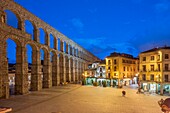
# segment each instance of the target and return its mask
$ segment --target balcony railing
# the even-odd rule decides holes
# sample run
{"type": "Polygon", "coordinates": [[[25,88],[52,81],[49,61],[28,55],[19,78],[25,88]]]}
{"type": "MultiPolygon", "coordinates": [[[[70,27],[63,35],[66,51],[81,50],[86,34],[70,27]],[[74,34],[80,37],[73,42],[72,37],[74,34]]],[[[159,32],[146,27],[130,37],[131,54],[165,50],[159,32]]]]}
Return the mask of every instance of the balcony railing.
{"type": "Polygon", "coordinates": [[[140,70],[140,72],[160,72],[162,70],[140,70]]]}
{"type": "Polygon", "coordinates": [[[170,70],[162,70],[165,72],[170,72],[170,70]]]}
{"type": "Polygon", "coordinates": [[[165,75],[164,82],[170,82],[170,81],[169,77],[166,77],[165,75]]]}

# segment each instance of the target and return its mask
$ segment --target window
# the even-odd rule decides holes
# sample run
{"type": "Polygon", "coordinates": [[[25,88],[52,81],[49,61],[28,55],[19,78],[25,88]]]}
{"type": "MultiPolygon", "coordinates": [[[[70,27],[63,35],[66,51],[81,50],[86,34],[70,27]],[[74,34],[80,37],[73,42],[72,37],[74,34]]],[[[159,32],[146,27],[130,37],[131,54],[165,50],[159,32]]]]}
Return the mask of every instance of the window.
{"type": "Polygon", "coordinates": [[[100,77],[102,77],[102,73],[100,73],[100,77]]]}
{"type": "Polygon", "coordinates": [[[142,80],[146,80],[146,75],[144,73],[142,76],[142,80]]]}
{"type": "Polygon", "coordinates": [[[110,73],[108,73],[108,78],[110,78],[110,73]]]}
{"type": "Polygon", "coordinates": [[[115,74],[114,72],[114,76],[117,76],[116,72],[115,74]]]}
{"type": "Polygon", "coordinates": [[[126,71],[126,67],[124,67],[124,71],[126,71]]]}
{"type": "Polygon", "coordinates": [[[116,59],[114,60],[114,64],[117,64],[116,59]]]}
{"type": "Polygon", "coordinates": [[[151,60],[154,60],[154,56],[151,56],[151,60]]]}
{"type": "Polygon", "coordinates": [[[154,65],[150,65],[151,71],[154,71],[154,65]]]}
{"type": "Polygon", "coordinates": [[[129,67],[127,67],[127,71],[129,71],[129,67]]]}
{"type": "Polygon", "coordinates": [[[143,61],[146,61],[146,57],[143,57],[143,61]]]}
{"type": "Polygon", "coordinates": [[[122,63],[125,63],[125,61],[126,60],[122,59],[122,63]]]}
{"type": "Polygon", "coordinates": [[[102,72],[102,68],[100,68],[100,72],[102,72]]]}
{"type": "Polygon", "coordinates": [[[165,54],[165,59],[169,59],[169,54],[165,54]]]}
{"type": "Polygon", "coordinates": [[[158,71],[160,71],[160,64],[158,64],[158,71]]]}
{"type": "Polygon", "coordinates": [[[156,60],[160,61],[160,55],[158,55],[158,59],[156,60]]]}
{"type": "Polygon", "coordinates": [[[154,81],[154,75],[152,73],[150,76],[150,80],[153,81],[154,81]]]}
{"type": "Polygon", "coordinates": [[[142,67],[144,72],[145,70],[146,72],[146,65],[144,65],[142,67]]]}
{"type": "Polygon", "coordinates": [[[169,65],[167,64],[165,64],[165,71],[168,71],[169,65]]]}
{"type": "Polygon", "coordinates": [[[111,63],[111,61],[109,59],[108,62],[109,66],[111,63]]]}
{"type": "Polygon", "coordinates": [[[114,66],[114,71],[116,71],[116,66],[114,66]]]}
{"type": "Polygon", "coordinates": [[[166,82],[168,82],[168,78],[169,79],[168,75],[164,75],[165,81],[166,82]]]}
{"type": "Polygon", "coordinates": [[[108,70],[110,70],[110,67],[108,67],[108,70]]]}

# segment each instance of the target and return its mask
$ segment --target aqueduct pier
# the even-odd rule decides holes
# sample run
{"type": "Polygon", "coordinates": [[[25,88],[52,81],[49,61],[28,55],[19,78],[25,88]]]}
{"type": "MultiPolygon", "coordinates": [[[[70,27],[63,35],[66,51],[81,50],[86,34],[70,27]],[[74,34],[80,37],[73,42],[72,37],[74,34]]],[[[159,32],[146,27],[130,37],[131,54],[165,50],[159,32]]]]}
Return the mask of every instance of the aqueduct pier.
{"type": "Polygon", "coordinates": [[[71,82],[76,83],[81,80],[82,72],[86,69],[88,64],[93,62],[99,60],[98,58],[64,35],[40,19],[12,0],[0,0],[0,98],[9,98],[10,94],[9,93],[9,84],[8,69],[7,46],[7,40],[10,39],[14,41],[16,45],[16,55],[15,78],[15,94],[25,94],[29,92],[28,81],[28,67],[27,54],[27,50],[26,45],[30,45],[32,49],[32,53],[31,76],[31,81],[30,90],[34,91],[38,91],[44,88],[48,88],[59,85],[62,82],[71,82]],[[17,27],[15,28],[7,24],[7,18],[6,10],[9,10],[15,14],[17,18],[17,27]],[[33,36],[25,31],[25,21],[28,20],[32,23],[33,27],[33,36]],[[44,30],[45,34],[45,44],[40,43],[40,28],[44,30]],[[40,50],[43,50],[44,54],[44,59],[42,64],[40,50]],[[54,38],[53,42],[50,41],[50,36],[51,34],[54,38]],[[50,47],[50,43],[53,43],[53,47],[50,47]]]}

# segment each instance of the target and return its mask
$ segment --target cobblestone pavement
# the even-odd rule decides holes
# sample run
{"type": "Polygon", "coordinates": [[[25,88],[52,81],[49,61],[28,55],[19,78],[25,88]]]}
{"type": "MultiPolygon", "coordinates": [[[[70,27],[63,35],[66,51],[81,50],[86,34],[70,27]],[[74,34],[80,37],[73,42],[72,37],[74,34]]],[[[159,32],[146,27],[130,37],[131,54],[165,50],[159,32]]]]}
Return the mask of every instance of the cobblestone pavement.
{"type": "Polygon", "coordinates": [[[41,91],[35,92],[31,92],[31,93],[26,95],[12,96],[8,99],[7,100],[3,99],[0,100],[0,106],[12,107],[13,110],[12,113],[162,113],[157,103],[158,100],[167,98],[166,96],[153,95],[149,94],[136,94],[136,90],[135,88],[131,88],[125,87],[122,89],[118,89],[109,87],[105,88],[101,87],[85,86],[69,84],[70,85],[64,86],[59,86],[48,89],[44,89],[41,91]],[[127,95],[124,97],[121,96],[121,91],[124,90],[127,92],[127,95]]]}

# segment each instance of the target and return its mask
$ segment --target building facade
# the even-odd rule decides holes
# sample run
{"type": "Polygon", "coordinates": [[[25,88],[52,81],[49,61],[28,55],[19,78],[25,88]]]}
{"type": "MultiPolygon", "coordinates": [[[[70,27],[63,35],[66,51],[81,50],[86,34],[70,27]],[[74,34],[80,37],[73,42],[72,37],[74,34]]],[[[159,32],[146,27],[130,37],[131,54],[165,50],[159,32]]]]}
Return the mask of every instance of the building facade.
{"type": "Polygon", "coordinates": [[[139,56],[140,58],[140,86],[144,91],[160,93],[161,95],[170,92],[169,87],[170,89],[170,47],[160,47],[158,48],[154,48],[150,50],[142,52],[139,56]]]}
{"type": "Polygon", "coordinates": [[[109,86],[107,87],[111,86],[111,79],[106,75],[106,71],[105,67],[106,63],[104,59],[103,61],[95,62],[91,64],[87,67],[90,67],[84,71],[84,75],[82,76],[84,76],[85,84],[88,85],[93,85],[94,81],[98,86],[103,86],[103,82],[106,82],[106,86],[109,86]]]}
{"type": "Polygon", "coordinates": [[[106,57],[106,73],[108,77],[108,78],[112,79],[111,82],[111,83],[114,87],[115,85],[120,86],[124,85],[137,84],[139,62],[138,58],[135,58],[131,55],[123,53],[119,53],[113,52],[115,53],[111,53],[110,56],[106,57]]]}

